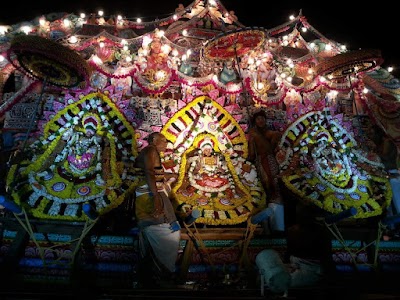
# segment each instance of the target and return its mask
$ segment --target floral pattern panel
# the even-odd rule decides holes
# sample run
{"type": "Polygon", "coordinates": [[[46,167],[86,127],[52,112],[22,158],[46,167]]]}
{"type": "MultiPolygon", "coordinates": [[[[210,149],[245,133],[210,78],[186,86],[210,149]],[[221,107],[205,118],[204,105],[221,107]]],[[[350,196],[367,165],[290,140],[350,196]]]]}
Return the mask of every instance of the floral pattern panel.
{"type": "Polygon", "coordinates": [[[43,136],[29,146],[30,157],[26,160],[12,166],[7,178],[8,186],[15,185],[12,194],[17,203],[32,212],[33,216],[40,218],[78,221],[88,219],[83,208],[84,204],[89,204],[95,215],[101,215],[120,205],[134,190],[137,184],[137,180],[132,165],[137,154],[137,150],[134,129],[105,94],[98,93],[92,93],[60,110],[45,126],[43,136]]]}
{"type": "Polygon", "coordinates": [[[349,125],[347,129],[342,119],[342,115],[331,115],[329,111],[314,111],[307,113],[291,124],[283,134],[277,155],[281,170],[281,174],[284,184],[302,201],[315,205],[329,213],[337,214],[352,207],[357,208],[357,213],[353,218],[367,218],[381,215],[386,209],[391,201],[392,194],[389,181],[386,176],[383,165],[377,157],[367,152],[362,151],[353,137],[349,125]]]}
{"type": "Polygon", "coordinates": [[[178,178],[172,190],[178,211],[183,214],[187,213],[194,209],[200,210],[201,214],[195,222],[210,225],[229,225],[243,223],[253,214],[266,207],[266,195],[257,176],[255,166],[246,160],[248,153],[247,141],[244,131],[237,122],[221,105],[206,96],[202,96],[197,98],[176,113],[163,127],[162,132],[170,143],[163,159],[164,168],[169,172],[176,173],[178,178]],[[206,147],[210,149],[208,155],[204,155],[206,147]]]}

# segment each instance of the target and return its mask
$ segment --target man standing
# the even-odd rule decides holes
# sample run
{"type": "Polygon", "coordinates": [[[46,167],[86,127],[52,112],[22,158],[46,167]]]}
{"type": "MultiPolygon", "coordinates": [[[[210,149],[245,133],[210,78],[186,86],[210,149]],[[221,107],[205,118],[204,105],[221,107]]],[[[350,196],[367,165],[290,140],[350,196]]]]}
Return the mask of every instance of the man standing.
{"type": "Polygon", "coordinates": [[[140,231],[139,245],[141,258],[138,264],[138,269],[139,283],[144,287],[154,287],[160,285],[172,283],[178,252],[180,240],[180,226],[178,222],[171,202],[168,196],[168,190],[167,185],[164,181],[164,174],[160,154],[166,150],[167,142],[165,136],[157,131],[148,136],[148,145],[141,151],[136,160],[135,166],[143,170],[144,174],[144,181],[142,185],[138,187],[136,191],[135,208],[136,217],[140,231]]]}
{"type": "Polygon", "coordinates": [[[381,159],[381,161],[384,165],[385,169],[388,173],[393,195],[391,208],[394,215],[400,214],[400,170],[398,166],[398,150],[396,145],[393,141],[380,126],[374,125],[372,129],[371,140],[375,143],[376,147],[375,150],[381,159]]]}
{"type": "Polygon", "coordinates": [[[266,123],[266,116],[265,112],[261,110],[261,111],[255,113],[252,118],[253,127],[249,130],[248,137],[249,153],[248,160],[255,163],[265,189],[270,196],[270,202],[277,203],[282,203],[281,194],[280,196],[278,182],[279,166],[275,157],[275,152],[280,141],[281,135],[278,131],[270,130],[266,123]]]}

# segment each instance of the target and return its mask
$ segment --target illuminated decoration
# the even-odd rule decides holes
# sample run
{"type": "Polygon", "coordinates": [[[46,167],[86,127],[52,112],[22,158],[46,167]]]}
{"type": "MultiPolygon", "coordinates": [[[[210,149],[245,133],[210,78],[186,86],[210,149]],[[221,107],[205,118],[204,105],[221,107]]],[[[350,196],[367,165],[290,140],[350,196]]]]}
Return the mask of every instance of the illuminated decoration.
{"type": "Polygon", "coordinates": [[[330,213],[336,214],[347,210],[352,207],[357,208],[357,214],[352,218],[367,218],[381,215],[391,203],[392,194],[389,181],[383,166],[376,157],[370,157],[367,153],[360,150],[351,132],[341,125],[340,116],[331,115],[326,111],[314,111],[306,114],[291,124],[284,133],[281,140],[277,157],[281,170],[282,179],[285,185],[302,201],[316,206],[330,213]]]}
{"type": "MultiPolygon", "coordinates": [[[[246,133],[249,129],[251,113],[260,108],[267,112],[269,125],[297,136],[293,126],[312,112],[328,110],[336,117],[341,112],[345,121],[353,120],[354,113],[350,98],[355,99],[370,117],[371,124],[376,121],[385,127],[387,133],[399,144],[398,111],[399,85],[395,78],[383,72],[381,54],[374,50],[347,51],[343,46],[325,37],[308,23],[301,13],[289,21],[270,29],[248,27],[238,22],[232,11],[227,11],[219,0],[209,1],[195,1],[184,8],[182,4],[169,17],[153,20],[92,14],[78,15],[61,13],[45,15],[23,26],[10,26],[0,40],[0,46],[6,56],[0,58],[0,116],[5,118],[6,130],[16,119],[9,115],[19,110],[14,104],[27,101],[32,106],[32,100],[45,81],[55,86],[43,95],[43,113],[37,123],[37,131],[30,135],[28,143],[33,143],[33,138],[45,142],[35,149],[30,167],[26,161],[20,167],[27,167],[22,177],[32,182],[32,188],[22,185],[21,193],[27,192],[28,198],[13,192],[12,197],[20,204],[29,206],[39,218],[82,220],[80,199],[92,202],[89,197],[106,193],[106,205],[89,203],[100,216],[122,201],[114,192],[127,196],[135,184],[135,176],[124,164],[131,151],[123,136],[121,144],[104,134],[100,143],[94,137],[108,126],[87,97],[101,100],[100,105],[116,115],[113,120],[126,120],[130,123],[128,140],[135,140],[139,148],[146,146],[146,137],[152,132],[162,131],[169,139],[169,148],[163,159],[164,168],[177,177],[175,193],[179,202],[186,208],[198,207],[202,213],[197,223],[217,225],[239,224],[265,206],[266,196],[262,190],[257,190],[258,179],[252,175],[253,165],[245,166],[246,172],[237,167],[246,163],[247,152],[246,133]],[[195,189],[202,190],[201,181],[184,173],[191,168],[190,155],[198,154],[198,144],[203,137],[214,141],[214,154],[226,160],[225,177],[213,183],[207,179],[203,183],[215,186],[207,201],[185,198],[180,189],[183,179],[188,179],[195,189]],[[60,163],[63,170],[77,181],[63,181],[59,172],[50,179],[54,159],[63,153],[63,147],[56,145],[55,140],[65,143],[70,150],[73,146],[56,134],[61,131],[70,133],[71,141],[82,141],[60,163]],[[89,179],[90,175],[98,172],[99,166],[94,163],[98,156],[111,158],[109,163],[115,172],[108,176],[89,179]],[[74,121],[66,131],[63,126],[54,123],[61,115],[74,121]],[[102,143],[116,144],[116,156],[107,156],[102,143]],[[62,194],[59,208],[56,204],[51,210],[51,193],[62,194]],[[79,108],[73,104],[86,98],[90,105],[79,108]],[[221,197],[224,192],[241,195],[237,199],[221,197]],[[67,206],[66,199],[78,200],[77,206],[67,206]],[[224,64],[228,69],[230,62],[234,67],[227,73],[223,73],[224,64]],[[228,212],[242,205],[238,214],[228,212]],[[36,203],[41,207],[31,206],[26,199],[36,203]],[[41,168],[38,160],[49,163],[41,168]],[[40,198],[40,191],[46,193],[45,198],[40,198]],[[72,112],[71,116],[66,112],[67,106],[72,112]],[[96,185],[105,181],[104,188],[96,185]],[[67,190],[75,193],[68,196],[67,190]],[[367,88],[373,91],[365,94],[367,88]],[[120,182],[128,182],[128,187],[120,182]]],[[[342,157],[342,166],[328,168],[320,173],[325,185],[343,189],[342,183],[350,182],[351,175],[340,170],[354,164],[352,159],[348,165],[342,157]]],[[[285,175],[287,185],[306,201],[314,200],[293,182],[310,172],[302,167],[290,178],[283,163],[282,170],[285,175]]],[[[376,208],[369,197],[365,205],[373,205],[372,209],[359,210],[361,218],[376,215],[383,211],[384,204],[376,208]]],[[[284,145],[292,150],[295,157],[300,154],[297,145],[284,145]]],[[[332,203],[337,204],[336,199],[327,197],[326,208],[332,203]]],[[[317,125],[311,122],[305,125],[310,132],[317,125]]],[[[10,179],[6,188],[11,191],[15,185],[10,179]]],[[[330,150],[332,155],[344,156],[334,148],[330,150]]],[[[354,136],[359,144],[363,136],[358,134],[354,136]]],[[[330,129],[326,129],[328,138],[334,136],[330,129]]],[[[6,179],[11,178],[16,170],[12,169],[6,179]]],[[[309,146],[318,148],[316,140],[309,146]]],[[[321,127],[320,139],[325,134],[321,127]]],[[[351,126],[346,128],[346,132],[353,130],[351,126]]],[[[363,153],[351,151],[362,157],[363,153]]],[[[204,188],[203,194],[210,193],[204,188]]],[[[335,207],[331,211],[341,211],[335,207]]]]}

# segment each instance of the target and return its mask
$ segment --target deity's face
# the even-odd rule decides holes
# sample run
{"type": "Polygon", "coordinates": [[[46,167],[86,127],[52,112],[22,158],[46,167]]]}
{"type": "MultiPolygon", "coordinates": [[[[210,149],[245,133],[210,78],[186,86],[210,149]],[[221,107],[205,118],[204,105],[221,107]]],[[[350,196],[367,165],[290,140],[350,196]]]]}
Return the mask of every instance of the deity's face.
{"type": "Polygon", "coordinates": [[[162,45],[160,41],[156,40],[155,40],[151,43],[151,47],[152,53],[157,54],[161,52],[161,47],[162,45]]]}
{"type": "Polygon", "coordinates": [[[202,150],[202,152],[204,156],[211,156],[212,152],[212,148],[210,147],[204,147],[202,150]]]}

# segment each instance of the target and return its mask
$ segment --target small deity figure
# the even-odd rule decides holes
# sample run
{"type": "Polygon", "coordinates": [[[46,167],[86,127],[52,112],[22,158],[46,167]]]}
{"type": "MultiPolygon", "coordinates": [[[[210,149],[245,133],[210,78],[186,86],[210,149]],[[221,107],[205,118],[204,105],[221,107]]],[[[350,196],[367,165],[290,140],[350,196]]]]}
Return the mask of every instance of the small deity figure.
{"type": "Polygon", "coordinates": [[[185,10],[185,6],[181,3],[180,2],[178,6],[175,10],[175,12],[178,13],[183,12],[185,10]]]}
{"type": "Polygon", "coordinates": [[[223,84],[227,84],[233,82],[237,82],[239,78],[239,77],[236,70],[235,69],[234,64],[232,60],[227,60],[229,61],[224,62],[223,68],[221,72],[220,71],[219,79],[223,84]]]}
{"type": "Polygon", "coordinates": [[[185,75],[192,76],[193,74],[193,68],[190,63],[190,62],[186,61],[188,60],[183,60],[181,66],[179,67],[179,71],[185,74],[185,75]]]}
{"type": "Polygon", "coordinates": [[[97,16],[93,13],[92,12],[89,16],[88,21],[87,19],[87,24],[93,25],[97,25],[98,23],[96,17],[97,16]]]}
{"type": "Polygon", "coordinates": [[[153,36],[145,41],[143,41],[142,54],[145,58],[145,63],[143,66],[144,70],[143,71],[148,80],[153,82],[162,81],[170,73],[170,69],[168,65],[168,54],[171,48],[167,45],[163,45],[161,38],[161,32],[156,30],[153,36]]]}
{"type": "Polygon", "coordinates": [[[150,54],[147,59],[147,68],[150,69],[158,69],[156,68],[161,66],[160,65],[166,64],[166,60],[167,56],[162,50],[162,44],[160,39],[158,38],[154,38],[152,42],[150,44],[150,54]]]}
{"type": "Polygon", "coordinates": [[[277,89],[277,85],[275,81],[276,77],[276,71],[272,64],[273,59],[272,54],[268,53],[268,55],[260,60],[260,63],[258,67],[256,72],[257,76],[256,81],[263,84],[268,86],[268,90],[272,91],[277,89]]]}
{"type": "MultiPolygon", "coordinates": [[[[72,176],[88,175],[97,172],[100,174],[102,157],[102,150],[101,146],[102,138],[96,133],[98,124],[98,119],[90,115],[83,119],[83,130],[77,130],[77,127],[66,131],[63,135],[62,139],[64,140],[65,144],[62,150],[55,158],[55,162],[63,165],[58,169],[65,173],[69,173],[72,176]],[[66,163],[62,163],[65,159],[66,163]]],[[[103,185],[104,183],[100,176],[97,176],[96,184],[103,185]]]]}
{"type": "Polygon", "coordinates": [[[189,181],[192,186],[196,187],[200,190],[205,191],[209,188],[214,189],[225,189],[229,186],[228,173],[227,175],[228,169],[224,157],[219,153],[215,153],[213,150],[213,143],[211,139],[205,138],[203,142],[200,143],[198,155],[194,156],[189,159],[189,181]]]}
{"type": "Polygon", "coordinates": [[[210,202],[223,199],[225,206],[235,199],[242,197],[247,193],[236,185],[232,174],[235,170],[232,162],[228,162],[226,157],[220,152],[214,150],[214,141],[207,136],[199,142],[197,148],[187,155],[187,160],[185,170],[185,178],[182,184],[178,189],[178,193],[183,195],[192,196],[196,194],[197,201],[199,205],[205,205],[210,202]],[[231,168],[228,167],[230,163],[231,168]],[[215,200],[211,198],[216,198],[215,200]]]}
{"type": "Polygon", "coordinates": [[[229,10],[229,16],[232,21],[236,22],[238,21],[238,17],[236,16],[235,11],[231,10],[230,12],[229,10]]]}
{"type": "Polygon", "coordinates": [[[335,183],[336,185],[341,186],[347,184],[348,180],[350,179],[350,175],[348,171],[350,168],[347,156],[336,149],[337,145],[333,142],[329,144],[328,139],[325,135],[321,135],[321,137],[315,145],[311,152],[311,156],[313,160],[311,165],[315,167],[315,171],[319,173],[323,178],[335,183]]]}

